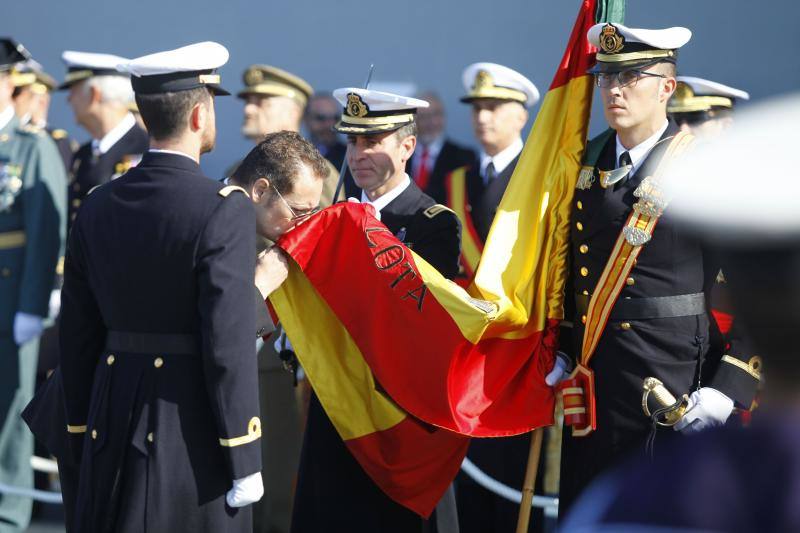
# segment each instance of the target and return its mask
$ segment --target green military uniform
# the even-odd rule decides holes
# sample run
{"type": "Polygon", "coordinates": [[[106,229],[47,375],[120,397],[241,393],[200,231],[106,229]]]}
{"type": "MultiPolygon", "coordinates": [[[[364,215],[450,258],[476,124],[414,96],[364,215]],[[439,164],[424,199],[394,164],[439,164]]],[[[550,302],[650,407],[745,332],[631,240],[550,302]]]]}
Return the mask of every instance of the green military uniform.
{"type": "MultiPolygon", "coordinates": [[[[33,339],[20,346],[16,344],[13,333],[15,316],[20,313],[46,318],[51,290],[54,286],[57,261],[64,247],[66,214],[66,176],[64,166],[55,144],[46,131],[30,126],[21,126],[10,105],[0,113],[0,294],[4,295],[0,301],[0,421],[0,483],[17,487],[32,487],[33,476],[30,462],[33,446],[33,438],[20,417],[20,413],[33,394],[39,339],[33,339]]],[[[3,494],[0,498],[0,532],[24,530],[29,523],[32,503],[31,499],[3,494]]],[[[20,61],[12,54],[6,54],[4,63],[20,61]]]]}

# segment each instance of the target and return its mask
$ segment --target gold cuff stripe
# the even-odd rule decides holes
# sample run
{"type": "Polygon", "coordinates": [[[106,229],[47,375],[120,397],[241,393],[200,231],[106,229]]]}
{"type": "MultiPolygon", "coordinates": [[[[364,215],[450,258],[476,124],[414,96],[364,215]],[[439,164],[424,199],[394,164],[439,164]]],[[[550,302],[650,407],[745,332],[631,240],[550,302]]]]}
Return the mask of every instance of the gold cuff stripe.
{"type": "Polygon", "coordinates": [[[67,425],[67,429],[68,433],[74,434],[78,434],[85,433],[87,430],[87,425],[74,426],[72,425],[67,425]]]}
{"type": "Polygon", "coordinates": [[[234,447],[250,443],[261,438],[261,423],[259,417],[253,417],[248,424],[248,434],[243,436],[227,439],[219,438],[220,445],[224,447],[234,447]]]}
{"type": "Polygon", "coordinates": [[[217,74],[206,74],[198,76],[198,81],[203,84],[219,84],[221,81],[221,76],[217,74]]]}
{"type": "Polygon", "coordinates": [[[414,121],[414,114],[403,114],[401,115],[393,115],[382,117],[354,117],[346,115],[342,115],[341,123],[344,125],[350,124],[359,125],[392,125],[414,121]]]}
{"type": "Polygon", "coordinates": [[[68,83],[84,80],[89,78],[93,76],[93,70],[79,70],[77,71],[68,72],[65,77],[65,82],[68,83]]]}
{"type": "Polygon", "coordinates": [[[697,96],[681,100],[676,100],[670,103],[668,107],[668,112],[673,113],[683,113],[690,112],[705,111],[713,107],[720,107],[733,108],[733,101],[729,98],[718,96],[697,96]]]}
{"type": "Polygon", "coordinates": [[[561,390],[562,394],[562,395],[577,394],[583,395],[584,391],[585,390],[581,387],[569,387],[561,390]]]}
{"type": "Polygon", "coordinates": [[[586,408],[584,407],[579,407],[581,408],[575,407],[577,408],[572,408],[564,409],[564,415],[569,416],[569,415],[582,414],[586,413],[586,408]]]}
{"type": "Polygon", "coordinates": [[[723,355],[721,360],[734,366],[744,371],[760,382],[761,380],[761,375],[760,371],[761,361],[760,357],[754,357],[750,359],[749,363],[745,363],[745,362],[729,355],[723,355]]]}
{"type": "Polygon", "coordinates": [[[484,87],[478,90],[472,90],[464,99],[478,99],[482,98],[501,99],[505,99],[517,101],[523,103],[527,102],[528,97],[524,92],[504,87],[484,87]]]}
{"type": "Polygon", "coordinates": [[[618,54],[611,54],[597,53],[596,56],[597,61],[608,63],[615,63],[627,61],[642,60],[667,58],[671,58],[675,56],[675,52],[672,50],[653,50],[649,51],[633,52],[618,54]]]}
{"type": "Polygon", "coordinates": [[[24,231],[12,231],[10,232],[0,233],[0,249],[8,249],[21,247],[25,245],[26,241],[26,235],[24,231]]]}

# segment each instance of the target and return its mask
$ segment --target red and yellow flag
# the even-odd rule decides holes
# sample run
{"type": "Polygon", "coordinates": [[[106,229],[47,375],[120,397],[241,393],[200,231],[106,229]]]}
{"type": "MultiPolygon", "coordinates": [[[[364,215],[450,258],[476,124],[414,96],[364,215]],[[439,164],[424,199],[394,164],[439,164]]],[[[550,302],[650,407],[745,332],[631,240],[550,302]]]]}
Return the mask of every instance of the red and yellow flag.
{"type": "Polygon", "coordinates": [[[348,203],[331,206],[291,232],[278,243],[294,260],[288,280],[269,298],[324,409],[349,449],[378,486],[394,500],[427,517],[458,470],[470,437],[496,437],[523,433],[553,422],[554,394],[543,380],[553,363],[557,327],[563,315],[563,294],[567,268],[570,207],[588,126],[593,80],[586,73],[594,58],[585,34],[594,21],[595,0],[584,1],[565,53],[492,225],[473,284],[466,290],[449,281],[399,241],[373,215],[368,206],[348,203]]]}

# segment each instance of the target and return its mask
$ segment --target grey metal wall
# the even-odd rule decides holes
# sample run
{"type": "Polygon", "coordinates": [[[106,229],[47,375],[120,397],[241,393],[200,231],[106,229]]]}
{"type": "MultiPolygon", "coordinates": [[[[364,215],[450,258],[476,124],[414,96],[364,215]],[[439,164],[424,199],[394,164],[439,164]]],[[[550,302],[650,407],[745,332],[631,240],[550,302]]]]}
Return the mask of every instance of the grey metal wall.
{"type": "MultiPolygon", "coordinates": [[[[415,83],[421,89],[433,88],[441,92],[448,108],[450,134],[462,141],[472,144],[468,108],[458,103],[461,68],[474,61],[497,61],[527,74],[544,93],[559,59],[580,4],[579,0],[412,0],[404,2],[341,0],[244,1],[176,0],[98,1],[23,0],[3,3],[3,33],[16,37],[57,77],[64,76],[59,54],[64,48],[135,56],[203,40],[216,40],[228,46],[232,59],[222,71],[226,87],[241,88],[241,73],[249,63],[270,63],[299,74],[319,90],[362,83],[370,62],[376,65],[375,79],[415,83]]],[[[627,25],[643,27],[688,26],[696,35],[681,53],[680,69],[684,74],[698,75],[749,90],[755,100],[800,89],[800,32],[795,25],[800,18],[800,2],[793,0],[746,1],[742,0],[628,0],[627,25]]],[[[228,164],[245,154],[250,145],[240,137],[241,102],[231,97],[218,99],[218,149],[204,158],[203,165],[209,175],[220,176],[228,164]]],[[[63,94],[55,97],[50,121],[84,141],[88,136],[75,125],[63,94]]],[[[596,116],[591,130],[602,128],[602,119],[596,116]]]]}

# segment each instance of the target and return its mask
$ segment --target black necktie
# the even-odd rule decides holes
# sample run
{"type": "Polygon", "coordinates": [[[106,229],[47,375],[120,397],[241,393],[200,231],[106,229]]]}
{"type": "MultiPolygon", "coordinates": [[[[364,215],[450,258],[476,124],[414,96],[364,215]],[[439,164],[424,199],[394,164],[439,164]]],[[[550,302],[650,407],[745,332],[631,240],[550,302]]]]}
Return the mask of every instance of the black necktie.
{"type": "Polygon", "coordinates": [[[489,185],[496,176],[495,166],[494,166],[493,162],[490,162],[487,166],[485,172],[486,184],[489,185]]]}
{"type": "Polygon", "coordinates": [[[619,157],[619,163],[618,168],[622,167],[626,165],[632,165],[632,161],[630,155],[628,151],[624,151],[619,157]]]}
{"type": "MultiPolygon", "coordinates": [[[[623,168],[627,166],[630,169],[632,169],[632,161],[629,152],[625,150],[619,157],[619,164],[617,168],[623,168]]],[[[614,191],[620,188],[630,177],[630,170],[614,185],[614,191]]]]}

